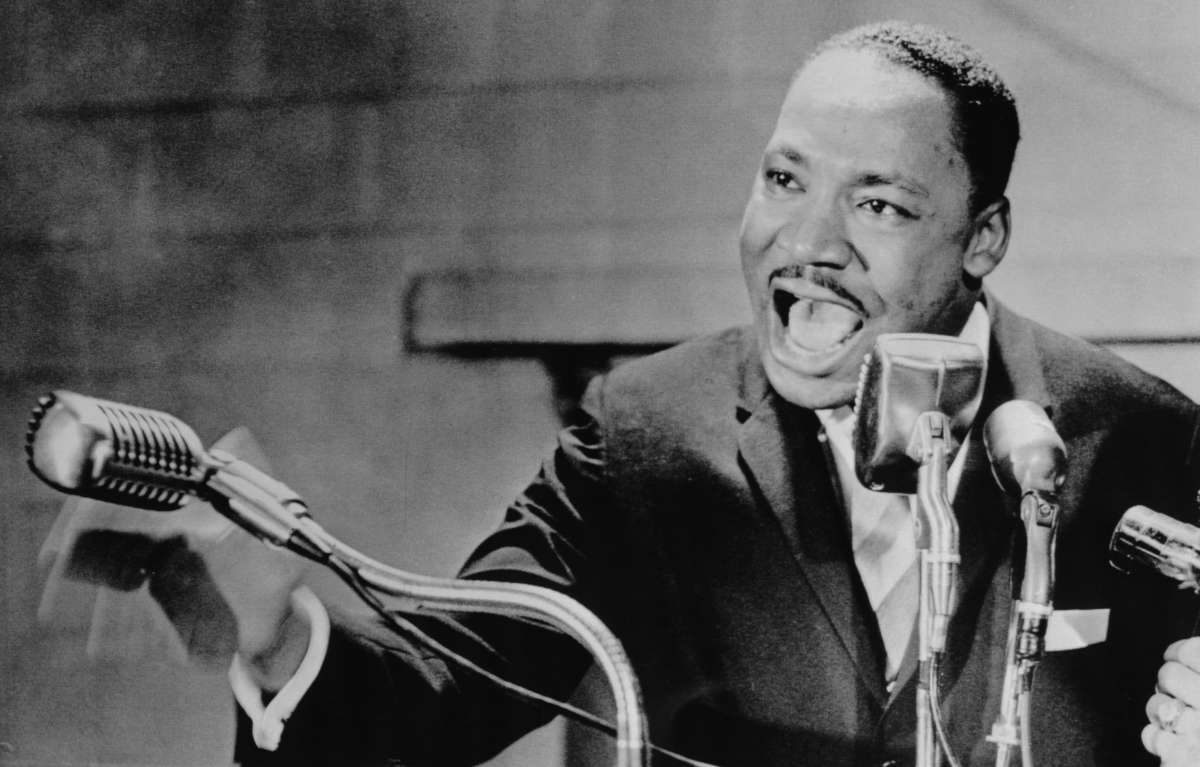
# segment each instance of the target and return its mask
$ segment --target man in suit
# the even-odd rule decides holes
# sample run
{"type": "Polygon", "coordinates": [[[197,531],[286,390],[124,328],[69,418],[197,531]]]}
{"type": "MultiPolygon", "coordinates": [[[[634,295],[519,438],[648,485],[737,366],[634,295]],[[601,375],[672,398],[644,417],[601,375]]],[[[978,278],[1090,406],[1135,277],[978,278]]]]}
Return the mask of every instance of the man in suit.
{"type": "MultiPolygon", "coordinates": [[[[911,523],[880,533],[899,508],[857,484],[846,447],[859,365],[881,332],[924,332],[957,336],[980,346],[987,363],[985,395],[950,473],[954,508],[961,528],[962,578],[941,682],[951,745],[966,764],[991,764],[995,748],[985,740],[998,708],[1013,590],[1022,562],[1014,553],[1016,499],[1005,497],[991,475],[979,430],[994,407],[1011,398],[1032,400],[1049,411],[1070,455],[1059,542],[1056,616],[1033,698],[1034,751],[1042,765],[1192,764],[1200,755],[1200,642],[1194,639],[1197,604],[1163,580],[1115,573],[1106,563],[1107,539],[1124,509],[1140,503],[1189,518],[1197,406],[1170,387],[1105,353],[1014,315],[981,286],[1004,257],[1012,222],[1005,187],[1018,136],[1015,104],[1005,85],[969,48],[931,29],[895,24],[857,29],[826,42],[799,71],[786,96],[746,207],[740,251],[755,322],[619,368],[590,387],[578,422],[562,432],[556,452],[463,569],[463,576],[540,584],[564,591],[593,608],[621,637],[643,684],[652,739],[692,757],[723,765],[912,763],[916,691],[911,523]],[[859,552],[873,547],[900,565],[882,569],[859,552]]],[[[375,625],[337,619],[314,679],[283,729],[268,737],[253,689],[280,690],[312,651],[310,622],[291,608],[294,568],[248,582],[228,565],[215,573],[237,619],[244,707],[259,721],[241,726],[237,756],[246,763],[471,763],[492,753],[550,715],[512,701],[488,683],[375,625]]],[[[553,633],[497,617],[421,618],[425,631],[507,677],[558,696],[567,695],[587,666],[582,651],[553,633]]]]}

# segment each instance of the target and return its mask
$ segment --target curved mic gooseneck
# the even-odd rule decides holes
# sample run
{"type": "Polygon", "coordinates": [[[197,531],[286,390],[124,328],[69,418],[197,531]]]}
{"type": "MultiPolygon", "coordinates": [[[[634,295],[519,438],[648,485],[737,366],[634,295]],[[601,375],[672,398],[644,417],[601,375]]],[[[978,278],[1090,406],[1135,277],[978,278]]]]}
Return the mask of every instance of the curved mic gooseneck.
{"type": "MultiPolygon", "coordinates": [[[[529,619],[560,629],[590,651],[606,678],[616,700],[616,767],[643,767],[650,762],[645,717],[636,676],[620,642],[596,615],[578,602],[553,590],[529,585],[433,578],[406,572],[371,559],[331,536],[313,520],[299,495],[268,475],[222,451],[206,451],[192,428],[170,414],[97,399],[66,391],[56,391],[40,399],[31,417],[25,443],[29,466],[37,476],[59,491],[148,510],[168,511],[180,508],[193,495],[213,503],[214,507],[257,537],[331,567],[377,610],[383,607],[363,592],[362,584],[400,599],[403,611],[444,610],[487,613],[529,619]]],[[[549,699],[509,683],[506,687],[544,703],[549,699]]]]}

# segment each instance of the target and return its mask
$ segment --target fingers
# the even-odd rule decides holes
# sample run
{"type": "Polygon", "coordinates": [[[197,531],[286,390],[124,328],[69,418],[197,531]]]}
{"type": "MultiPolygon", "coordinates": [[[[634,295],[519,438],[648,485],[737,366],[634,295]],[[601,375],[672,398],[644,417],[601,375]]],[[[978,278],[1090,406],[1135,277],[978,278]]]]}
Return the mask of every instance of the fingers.
{"type": "Polygon", "coordinates": [[[1188,677],[1200,678],[1199,674],[1178,660],[1181,649],[1185,660],[1189,651],[1184,643],[1176,643],[1169,655],[1177,660],[1168,660],[1160,674],[1160,689],[1147,700],[1146,711],[1149,723],[1142,731],[1141,739],[1145,749],[1162,760],[1163,767],[1181,767],[1200,763],[1200,711],[1170,691],[1186,689],[1192,684],[1188,677]]]}
{"type": "MultiPolygon", "coordinates": [[[[1179,732],[1163,728],[1153,723],[1148,724],[1141,732],[1142,746],[1151,754],[1160,758],[1162,767],[1193,767],[1200,762],[1200,741],[1195,730],[1183,729],[1186,727],[1200,725],[1200,719],[1192,718],[1190,722],[1175,724],[1179,732]]],[[[1190,710],[1189,716],[1194,717],[1196,711],[1190,710]]]]}
{"type": "Polygon", "coordinates": [[[1176,699],[1162,693],[1156,693],[1147,701],[1146,710],[1149,723],[1141,732],[1143,747],[1152,754],[1161,757],[1172,750],[1173,741],[1178,737],[1175,731],[1178,721],[1183,714],[1185,707],[1176,699]]]}
{"type": "Polygon", "coordinates": [[[1153,724],[1149,724],[1142,730],[1141,737],[1143,746],[1147,752],[1164,760],[1167,754],[1172,753],[1175,749],[1174,741],[1178,739],[1178,735],[1162,729],[1153,724]]]}
{"type": "Polygon", "coordinates": [[[1161,757],[1165,749],[1166,744],[1159,741],[1165,736],[1171,735],[1152,723],[1146,725],[1141,732],[1141,738],[1143,746],[1147,752],[1155,756],[1161,757]]]}
{"type": "Polygon", "coordinates": [[[1164,660],[1178,662],[1187,666],[1193,670],[1200,672],[1200,635],[1176,641],[1169,645],[1164,654],[1164,660]]]}
{"type": "Polygon", "coordinates": [[[1178,641],[1169,646],[1164,654],[1166,660],[1159,670],[1158,677],[1158,690],[1169,695],[1194,708],[1200,708],[1200,638],[1194,637],[1178,641]]]}
{"type": "Polygon", "coordinates": [[[1159,692],[1151,696],[1146,705],[1146,714],[1151,724],[1166,731],[1183,731],[1195,728],[1200,729],[1200,711],[1169,695],[1159,692]]]}

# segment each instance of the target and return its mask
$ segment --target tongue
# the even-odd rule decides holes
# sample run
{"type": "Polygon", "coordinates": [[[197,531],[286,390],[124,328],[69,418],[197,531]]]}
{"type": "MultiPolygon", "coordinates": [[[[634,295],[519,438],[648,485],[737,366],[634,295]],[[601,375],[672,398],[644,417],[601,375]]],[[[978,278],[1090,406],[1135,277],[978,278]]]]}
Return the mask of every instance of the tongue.
{"type": "Polygon", "coordinates": [[[824,351],[836,345],[856,330],[860,323],[860,316],[854,311],[834,303],[804,299],[799,299],[790,307],[787,325],[788,336],[794,344],[808,351],[824,351]]]}

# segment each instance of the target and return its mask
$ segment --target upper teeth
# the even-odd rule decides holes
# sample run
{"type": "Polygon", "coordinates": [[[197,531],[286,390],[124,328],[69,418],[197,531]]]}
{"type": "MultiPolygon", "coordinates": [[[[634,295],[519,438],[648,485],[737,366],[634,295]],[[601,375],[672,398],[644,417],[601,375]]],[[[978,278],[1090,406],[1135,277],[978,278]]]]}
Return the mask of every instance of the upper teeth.
{"type": "Polygon", "coordinates": [[[786,326],[789,339],[797,346],[808,351],[824,351],[836,347],[852,335],[861,327],[862,319],[858,313],[842,304],[792,296],[791,302],[782,318],[786,326]]]}

